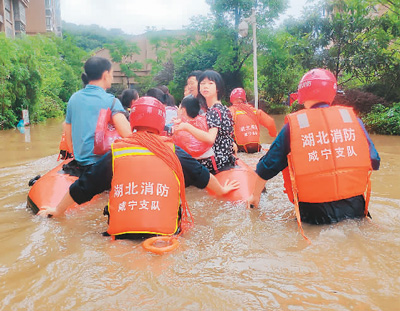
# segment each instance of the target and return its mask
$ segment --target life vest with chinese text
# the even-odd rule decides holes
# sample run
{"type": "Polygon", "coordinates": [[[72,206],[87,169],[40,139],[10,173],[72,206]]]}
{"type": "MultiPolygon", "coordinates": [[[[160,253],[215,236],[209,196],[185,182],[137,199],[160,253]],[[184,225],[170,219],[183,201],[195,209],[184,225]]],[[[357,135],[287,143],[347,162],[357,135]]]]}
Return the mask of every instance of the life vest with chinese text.
{"type": "Polygon", "coordinates": [[[352,109],[347,107],[335,106],[327,108],[306,109],[286,116],[285,120],[290,126],[290,147],[291,151],[288,157],[288,168],[283,172],[286,190],[289,198],[293,203],[293,188],[297,194],[299,202],[319,203],[335,201],[348,198],[365,193],[369,182],[369,177],[372,170],[367,139],[352,109]]]}
{"type": "MultiPolygon", "coordinates": [[[[132,143],[129,138],[115,141],[112,147],[113,167],[113,177],[111,187],[109,203],[109,227],[107,231],[110,235],[117,235],[129,233],[171,235],[177,232],[179,225],[180,195],[180,182],[173,170],[159,157],[144,146],[132,143]]],[[[164,144],[165,153],[169,147],[173,149],[172,143],[164,144]]],[[[169,138],[162,138],[164,142],[169,138]]]]}
{"type": "Polygon", "coordinates": [[[246,145],[254,144],[259,146],[260,142],[260,136],[259,123],[257,119],[257,110],[247,104],[240,104],[238,105],[234,105],[229,108],[233,117],[234,125],[234,133],[235,141],[238,147],[243,147],[246,151],[246,145]]]}

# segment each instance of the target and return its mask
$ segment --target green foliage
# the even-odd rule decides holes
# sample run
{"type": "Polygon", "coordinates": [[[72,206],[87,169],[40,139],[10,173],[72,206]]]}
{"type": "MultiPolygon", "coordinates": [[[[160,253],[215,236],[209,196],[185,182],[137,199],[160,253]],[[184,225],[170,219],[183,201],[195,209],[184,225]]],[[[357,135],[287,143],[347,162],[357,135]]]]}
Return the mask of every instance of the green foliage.
{"type": "MultiPolygon", "coordinates": [[[[244,38],[239,38],[239,23],[245,19],[250,17],[254,8],[256,13],[257,29],[265,29],[287,6],[288,0],[261,0],[256,2],[251,0],[209,0],[212,15],[211,19],[202,17],[192,21],[190,28],[200,32],[201,38],[195,46],[200,51],[194,51],[190,48],[182,53],[186,54],[190,54],[195,57],[202,56],[206,50],[214,49],[210,55],[212,61],[206,66],[189,66],[180,70],[181,64],[175,64],[176,75],[178,75],[174,81],[174,84],[183,88],[184,83],[180,81],[186,79],[186,75],[180,76],[181,71],[187,73],[193,70],[213,69],[219,72],[222,76],[226,85],[227,96],[233,88],[243,86],[244,84],[242,72],[246,70],[245,66],[249,57],[252,53],[252,40],[251,35],[244,38]]],[[[187,63],[191,62],[187,57],[187,63]]]]}
{"type": "Polygon", "coordinates": [[[117,38],[119,39],[114,39],[111,43],[107,43],[103,46],[108,49],[114,62],[120,63],[125,59],[123,58],[129,57],[134,54],[138,54],[140,51],[140,49],[135,42],[129,42],[125,40],[121,39],[117,38]]]}
{"type": "Polygon", "coordinates": [[[390,107],[386,107],[380,104],[373,106],[371,113],[367,114],[362,117],[364,123],[368,131],[378,134],[400,135],[400,103],[395,103],[390,107]]]}
{"type": "Polygon", "coordinates": [[[298,43],[293,49],[303,57],[299,60],[305,71],[317,67],[324,67],[330,69],[339,79],[339,83],[345,88],[358,87],[384,95],[387,100],[400,100],[399,73],[400,64],[399,37],[400,29],[398,1],[384,1],[386,8],[390,8],[382,15],[377,15],[374,5],[378,4],[378,1],[367,0],[363,1],[355,0],[336,0],[332,1],[322,1],[319,5],[315,5],[307,11],[299,21],[290,21],[285,24],[285,30],[297,39],[298,43]]]}
{"type": "Polygon", "coordinates": [[[75,25],[77,24],[62,22],[63,32],[63,38],[69,38],[73,37],[75,41],[77,47],[86,51],[87,52],[91,52],[103,48],[106,44],[110,44],[116,40],[127,39],[129,36],[125,34],[122,30],[118,29],[114,29],[108,30],[104,28],[97,25],[75,25]]]}
{"type": "MultiPolygon", "coordinates": [[[[258,66],[260,97],[269,101],[278,106],[282,104],[286,99],[287,95],[297,89],[297,85],[303,73],[303,70],[298,60],[299,56],[291,54],[292,48],[296,43],[292,36],[285,32],[273,32],[270,30],[265,30],[259,34],[260,41],[259,48],[258,66]]],[[[252,81],[252,73],[244,76],[248,78],[248,80],[252,81]]]]}
{"type": "Polygon", "coordinates": [[[54,36],[26,36],[16,39],[5,38],[4,34],[0,34],[0,128],[8,128],[15,127],[22,114],[23,109],[29,109],[31,122],[37,122],[48,118],[61,116],[65,110],[65,102],[81,85],[78,74],[81,70],[83,59],[87,54],[73,45],[70,41],[61,39],[54,36]]]}
{"type": "Polygon", "coordinates": [[[170,90],[171,94],[176,95],[180,98],[186,83],[186,80],[189,73],[195,70],[201,70],[212,69],[218,57],[218,50],[215,46],[212,41],[205,40],[201,40],[187,48],[184,53],[179,54],[174,58],[175,70],[175,74],[173,82],[170,86],[170,90]]]}

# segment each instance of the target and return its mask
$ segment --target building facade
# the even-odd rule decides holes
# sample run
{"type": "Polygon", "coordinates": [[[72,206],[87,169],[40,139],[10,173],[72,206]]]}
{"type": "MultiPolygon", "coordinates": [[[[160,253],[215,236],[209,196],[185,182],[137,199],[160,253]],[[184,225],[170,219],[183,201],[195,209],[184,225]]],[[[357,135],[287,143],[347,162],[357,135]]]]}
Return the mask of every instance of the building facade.
{"type": "Polygon", "coordinates": [[[0,0],[0,32],[4,32],[7,37],[13,38],[20,34],[34,34],[51,32],[56,34],[58,36],[62,36],[61,19],[60,0],[0,0]]]}
{"type": "Polygon", "coordinates": [[[28,8],[26,16],[27,20],[27,24],[26,33],[29,34],[45,33],[50,32],[54,33],[58,36],[62,37],[61,19],[60,0],[31,0],[28,8]]]}
{"type": "Polygon", "coordinates": [[[28,7],[30,0],[0,0],[0,31],[5,33],[7,37],[15,37],[15,35],[26,33],[26,10],[28,7]]]}

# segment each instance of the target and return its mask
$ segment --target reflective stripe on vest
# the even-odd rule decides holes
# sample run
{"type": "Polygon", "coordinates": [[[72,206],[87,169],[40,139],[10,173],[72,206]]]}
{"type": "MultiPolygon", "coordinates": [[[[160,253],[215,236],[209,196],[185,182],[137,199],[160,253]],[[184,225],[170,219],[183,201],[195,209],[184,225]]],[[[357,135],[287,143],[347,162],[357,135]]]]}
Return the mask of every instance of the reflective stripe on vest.
{"type": "Polygon", "coordinates": [[[292,168],[300,202],[318,203],[334,201],[348,198],[365,193],[368,182],[369,171],[372,170],[367,139],[352,109],[346,107],[332,106],[334,107],[302,110],[296,113],[290,114],[286,118],[290,125],[290,140],[291,156],[287,158],[292,168]]]}
{"type": "MultiPolygon", "coordinates": [[[[165,163],[146,148],[128,143],[123,141],[117,141],[112,145],[113,165],[113,177],[111,187],[109,203],[109,227],[107,231],[110,235],[117,235],[129,233],[133,233],[167,235],[171,235],[176,232],[179,226],[179,211],[180,201],[179,182],[174,172],[165,163]]],[[[169,148],[167,144],[165,148],[169,148]]]]}

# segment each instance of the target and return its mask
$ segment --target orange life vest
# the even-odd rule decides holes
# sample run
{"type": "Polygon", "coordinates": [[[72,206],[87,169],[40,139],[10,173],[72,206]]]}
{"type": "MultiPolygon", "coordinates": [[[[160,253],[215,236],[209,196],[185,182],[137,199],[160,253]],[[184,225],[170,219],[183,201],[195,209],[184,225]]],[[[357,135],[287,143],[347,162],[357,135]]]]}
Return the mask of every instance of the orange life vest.
{"type": "MultiPolygon", "coordinates": [[[[140,145],[132,143],[129,138],[115,141],[112,146],[113,170],[114,175],[112,180],[109,203],[109,227],[107,232],[111,235],[117,235],[129,233],[134,233],[166,235],[170,235],[175,234],[179,226],[180,194],[180,184],[179,180],[174,172],[163,160],[148,149],[140,145]]],[[[165,149],[174,147],[172,143],[165,144],[165,149]]]]}
{"type": "Polygon", "coordinates": [[[290,124],[290,147],[291,151],[288,157],[288,170],[284,171],[285,185],[293,187],[287,190],[288,195],[292,194],[294,187],[300,202],[318,203],[335,201],[348,198],[365,193],[369,181],[369,177],[372,170],[367,139],[352,109],[347,107],[334,106],[327,108],[319,108],[302,110],[287,116],[285,121],[290,124]]]}
{"type": "Polygon", "coordinates": [[[236,144],[246,150],[246,145],[260,145],[260,136],[259,123],[257,119],[257,110],[247,104],[241,104],[235,105],[229,107],[233,118],[234,124],[234,135],[236,144]]]}
{"type": "Polygon", "coordinates": [[[290,200],[294,203],[297,222],[302,236],[309,242],[302,229],[299,207],[299,202],[316,203],[330,202],[345,199],[366,193],[365,214],[367,216],[370,191],[370,176],[372,169],[369,153],[368,141],[352,109],[347,107],[334,106],[327,108],[306,109],[286,116],[285,120],[290,126],[290,147],[291,151],[288,156],[288,166],[283,172],[286,192],[290,200]]]}
{"type": "MultiPolygon", "coordinates": [[[[176,145],[180,147],[191,155],[192,157],[197,158],[201,156],[205,153],[212,148],[213,144],[206,143],[195,138],[192,134],[187,131],[180,131],[173,134],[173,140],[176,145]]],[[[207,124],[206,115],[199,115],[192,119],[186,118],[181,121],[187,122],[195,127],[204,131],[208,132],[209,129],[207,124]]]]}

